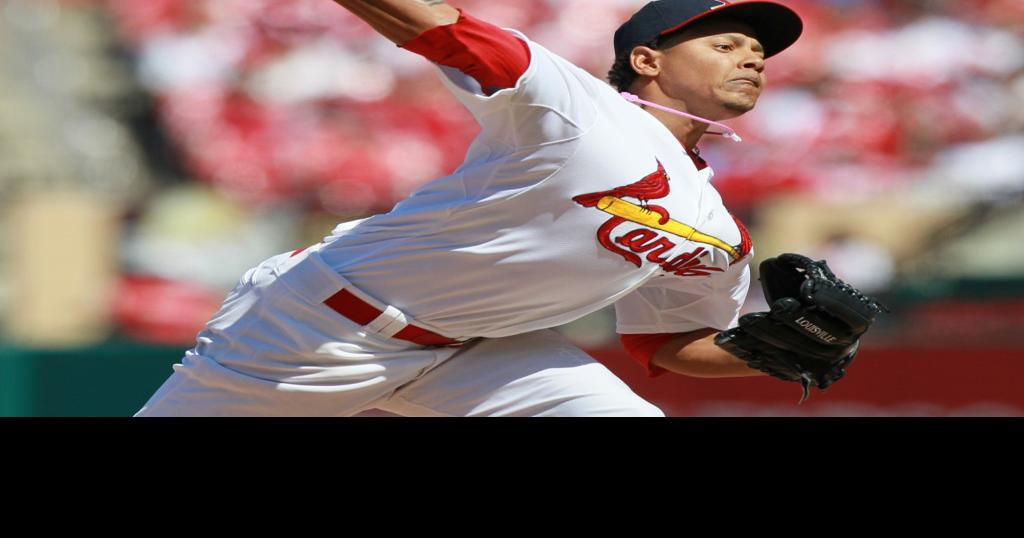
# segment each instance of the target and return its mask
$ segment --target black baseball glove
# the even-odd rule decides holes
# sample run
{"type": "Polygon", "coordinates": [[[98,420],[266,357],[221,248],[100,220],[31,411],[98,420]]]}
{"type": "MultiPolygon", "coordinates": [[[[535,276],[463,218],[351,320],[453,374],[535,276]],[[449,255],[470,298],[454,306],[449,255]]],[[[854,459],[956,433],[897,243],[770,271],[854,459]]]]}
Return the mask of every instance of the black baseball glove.
{"type": "Polygon", "coordinates": [[[716,344],[746,362],[752,367],[780,379],[801,383],[803,390],[801,403],[807,399],[812,385],[824,390],[843,377],[858,350],[860,336],[866,332],[880,312],[889,310],[876,300],[865,295],[836,277],[824,261],[814,261],[799,254],[783,254],[760,263],[760,278],[771,311],[748,314],[740,318],[738,327],[721,332],[715,339],[716,344]]]}

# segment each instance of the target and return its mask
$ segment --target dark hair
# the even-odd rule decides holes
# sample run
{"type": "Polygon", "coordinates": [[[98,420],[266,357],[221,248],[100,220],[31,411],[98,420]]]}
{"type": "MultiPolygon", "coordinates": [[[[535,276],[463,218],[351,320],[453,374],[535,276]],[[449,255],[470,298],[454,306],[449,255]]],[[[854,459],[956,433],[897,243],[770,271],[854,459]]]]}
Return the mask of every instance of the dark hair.
{"type": "MultiPolygon", "coordinates": [[[[626,92],[639,75],[632,67],[631,62],[631,57],[632,49],[616,58],[614,63],[607,75],[608,82],[620,92],[626,92]]],[[[650,41],[636,45],[658,50],[662,44],[662,38],[657,38],[650,41]]]]}

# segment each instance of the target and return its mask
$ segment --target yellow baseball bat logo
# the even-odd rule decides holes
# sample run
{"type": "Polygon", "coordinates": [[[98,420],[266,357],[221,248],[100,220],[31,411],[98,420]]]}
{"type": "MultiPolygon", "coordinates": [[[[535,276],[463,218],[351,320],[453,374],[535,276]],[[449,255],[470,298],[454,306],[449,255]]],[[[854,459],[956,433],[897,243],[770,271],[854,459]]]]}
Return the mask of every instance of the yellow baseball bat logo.
{"type": "Polygon", "coordinates": [[[666,224],[661,223],[658,215],[642,207],[613,196],[606,196],[599,201],[596,207],[602,211],[638,224],[663,231],[683,238],[687,240],[716,247],[726,251],[734,261],[740,258],[739,252],[732,246],[713,236],[705,234],[690,226],[674,220],[669,220],[666,224]]]}

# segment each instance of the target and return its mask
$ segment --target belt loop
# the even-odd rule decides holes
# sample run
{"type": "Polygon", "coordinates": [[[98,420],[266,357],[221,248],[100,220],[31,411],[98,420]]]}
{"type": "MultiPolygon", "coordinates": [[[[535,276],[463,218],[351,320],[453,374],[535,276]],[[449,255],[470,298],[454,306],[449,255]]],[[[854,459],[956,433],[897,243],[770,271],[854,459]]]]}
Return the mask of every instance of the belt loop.
{"type": "Polygon", "coordinates": [[[393,336],[404,329],[409,323],[407,316],[395,307],[389,305],[378,317],[368,324],[364,326],[365,330],[376,333],[389,338],[393,336]]]}

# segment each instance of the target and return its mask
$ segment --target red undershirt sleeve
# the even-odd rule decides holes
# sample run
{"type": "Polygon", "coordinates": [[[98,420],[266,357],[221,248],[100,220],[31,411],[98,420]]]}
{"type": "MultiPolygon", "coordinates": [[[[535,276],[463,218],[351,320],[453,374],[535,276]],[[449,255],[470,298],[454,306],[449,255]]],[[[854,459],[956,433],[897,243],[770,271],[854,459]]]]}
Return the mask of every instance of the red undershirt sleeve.
{"type": "Polygon", "coordinates": [[[668,341],[680,335],[673,333],[662,333],[660,334],[620,334],[620,340],[624,347],[631,357],[638,361],[648,371],[648,377],[659,377],[669,371],[650,363],[655,352],[663,346],[668,341]]]}
{"type": "Polygon", "coordinates": [[[405,49],[418,54],[437,64],[454,68],[475,79],[488,96],[502,89],[515,87],[518,80],[528,69],[531,57],[529,47],[524,41],[498,27],[475,18],[460,11],[459,19],[453,24],[435,27],[400,46],[405,49]]]}

